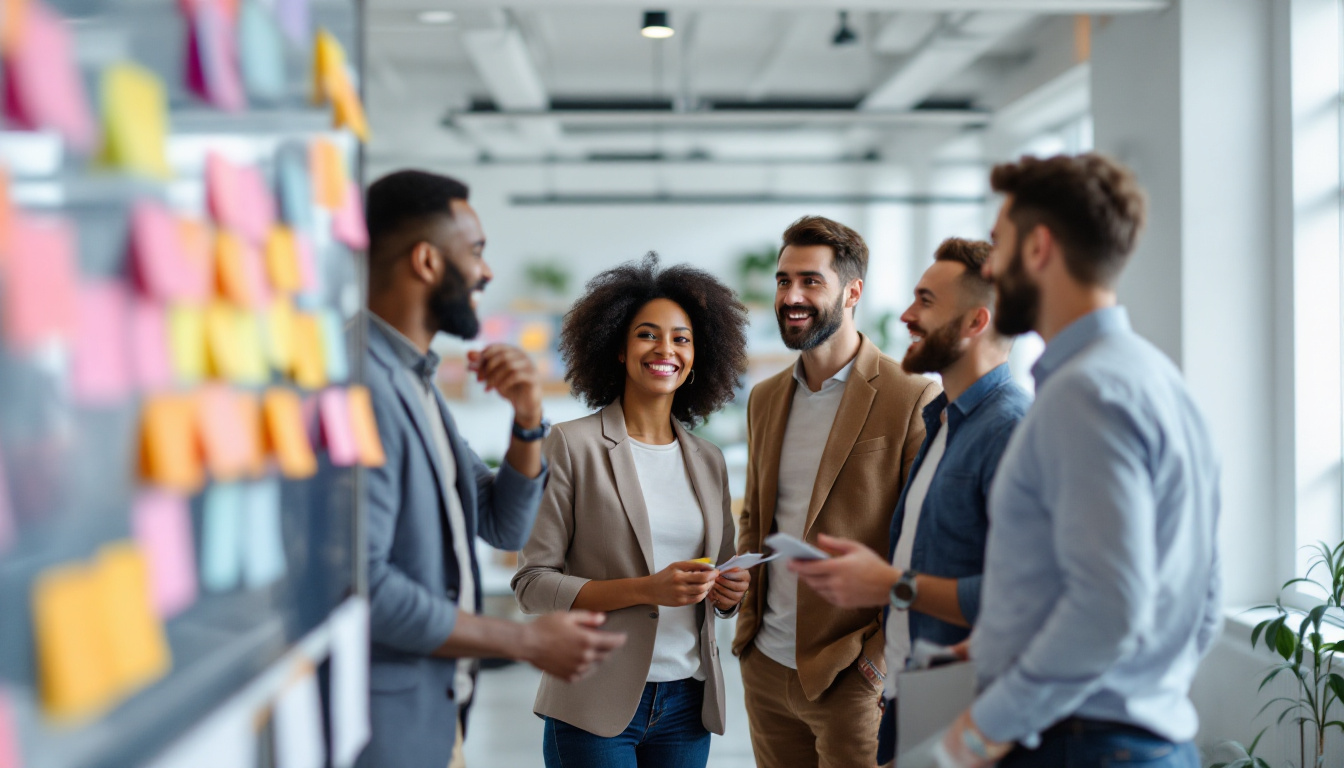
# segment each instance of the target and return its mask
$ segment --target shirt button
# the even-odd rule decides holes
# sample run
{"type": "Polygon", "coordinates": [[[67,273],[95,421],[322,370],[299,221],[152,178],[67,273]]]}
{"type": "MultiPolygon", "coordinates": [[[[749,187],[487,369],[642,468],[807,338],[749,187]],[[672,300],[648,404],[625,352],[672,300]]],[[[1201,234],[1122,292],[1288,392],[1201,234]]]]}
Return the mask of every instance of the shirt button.
{"type": "Polygon", "coordinates": [[[659,613],[656,611],[651,611],[649,614],[649,618],[653,619],[657,619],[659,617],[659,613]]]}

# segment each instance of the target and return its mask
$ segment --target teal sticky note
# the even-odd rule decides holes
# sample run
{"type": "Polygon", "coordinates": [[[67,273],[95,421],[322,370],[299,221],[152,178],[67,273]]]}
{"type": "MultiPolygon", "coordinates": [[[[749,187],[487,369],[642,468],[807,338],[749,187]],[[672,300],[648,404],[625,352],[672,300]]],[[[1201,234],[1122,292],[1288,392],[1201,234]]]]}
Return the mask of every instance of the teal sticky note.
{"type": "Polygon", "coordinates": [[[201,583],[206,591],[214,593],[226,592],[237,588],[241,581],[243,552],[244,498],[242,486],[234,483],[214,483],[205,491],[200,555],[201,583]]]}
{"type": "Polygon", "coordinates": [[[281,219],[292,228],[302,233],[311,234],[314,228],[314,206],[309,163],[309,148],[305,142],[292,141],[279,146],[275,158],[281,219]]]}
{"type": "Polygon", "coordinates": [[[274,104],[283,101],[286,91],[285,41],[281,30],[271,11],[257,0],[244,0],[239,10],[237,35],[239,56],[243,79],[248,95],[256,101],[274,104]]]}
{"type": "Polygon", "coordinates": [[[244,576],[247,587],[253,589],[269,586],[283,577],[287,569],[281,514],[281,491],[279,479],[273,478],[246,484],[246,516],[244,576]]]}
{"type": "Polygon", "coordinates": [[[349,370],[347,346],[342,322],[335,310],[327,309],[321,313],[321,321],[328,382],[333,384],[347,381],[349,377],[349,370]]]}

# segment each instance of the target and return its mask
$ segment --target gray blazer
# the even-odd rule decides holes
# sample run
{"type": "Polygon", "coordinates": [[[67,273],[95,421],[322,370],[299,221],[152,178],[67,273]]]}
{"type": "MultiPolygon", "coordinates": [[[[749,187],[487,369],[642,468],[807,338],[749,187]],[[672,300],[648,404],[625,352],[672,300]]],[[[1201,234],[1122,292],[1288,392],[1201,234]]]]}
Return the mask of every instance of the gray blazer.
{"type": "MultiPolygon", "coordinates": [[[[653,552],[649,522],[619,399],[598,413],[556,426],[546,441],[545,452],[552,475],[531,537],[521,554],[519,570],[511,583],[524,612],[536,614],[570,609],[580,589],[589,581],[640,577],[652,574],[653,552]]],[[[533,711],[604,737],[618,736],[629,724],[639,704],[650,667],[659,614],[658,606],[641,605],[610,612],[603,629],[627,633],[627,641],[588,677],[572,685],[546,674],[541,683],[533,711]]],[[[704,516],[706,534],[703,555],[719,563],[735,554],[735,539],[726,467],[718,447],[689,433],[674,421],[691,482],[704,516]]],[[[709,731],[724,733],[724,685],[714,630],[714,611],[701,602],[700,654],[706,679],[701,721],[709,731]]]]}
{"type": "MultiPolygon", "coordinates": [[[[406,376],[405,364],[382,331],[370,324],[366,377],[387,463],[365,473],[366,522],[371,644],[371,739],[359,765],[380,768],[444,768],[450,760],[456,734],[457,712],[453,689],[456,660],[430,656],[452,633],[457,615],[459,576],[442,489],[440,460],[434,448],[422,399],[406,376]]],[[[526,543],[547,478],[545,469],[537,479],[528,479],[507,465],[493,473],[461,438],[441,394],[435,390],[457,465],[457,490],[464,512],[469,536],[481,538],[499,549],[516,550],[526,543]]],[[[476,583],[476,605],[481,605],[479,569],[473,553],[471,567],[476,583]]]]}

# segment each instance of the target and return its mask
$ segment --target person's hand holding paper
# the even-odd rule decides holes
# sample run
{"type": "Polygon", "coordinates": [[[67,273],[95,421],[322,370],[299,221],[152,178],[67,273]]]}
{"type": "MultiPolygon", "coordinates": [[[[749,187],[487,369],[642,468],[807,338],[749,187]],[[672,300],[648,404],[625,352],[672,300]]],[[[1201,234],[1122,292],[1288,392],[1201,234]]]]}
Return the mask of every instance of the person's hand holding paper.
{"type": "Polygon", "coordinates": [[[789,563],[789,569],[797,574],[802,581],[832,604],[844,608],[875,607],[886,605],[890,589],[901,576],[889,563],[867,547],[856,541],[819,534],[818,543],[833,555],[824,560],[794,560],[789,563]]]}

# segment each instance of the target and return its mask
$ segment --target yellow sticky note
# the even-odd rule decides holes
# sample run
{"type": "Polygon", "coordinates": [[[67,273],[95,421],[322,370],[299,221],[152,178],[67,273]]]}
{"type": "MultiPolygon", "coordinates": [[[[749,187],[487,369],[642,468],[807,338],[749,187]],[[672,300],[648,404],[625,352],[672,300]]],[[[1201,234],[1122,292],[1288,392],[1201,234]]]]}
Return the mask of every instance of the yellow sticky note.
{"type": "Polygon", "coordinates": [[[266,245],[266,258],[268,273],[272,284],[277,291],[284,293],[295,293],[303,288],[299,265],[296,239],[293,230],[284,226],[276,226],[270,231],[266,245]]]}
{"type": "Polygon", "coordinates": [[[282,296],[274,299],[266,314],[264,339],[267,358],[272,368],[278,372],[286,375],[293,369],[293,349],[295,312],[292,301],[287,297],[282,296]]]}
{"type": "Polygon", "coordinates": [[[323,28],[318,30],[314,43],[314,59],[313,72],[314,76],[313,93],[315,103],[324,104],[332,100],[334,85],[337,79],[344,76],[346,60],[343,46],[327,29],[323,28]]]}
{"type": "Polygon", "coordinates": [[[269,371],[264,349],[262,324],[258,313],[240,310],[234,315],[237,328],[236,338],[238,343],[237,354],[238,367],[236,378],[239,383],[259,385],[269,382],[269,371]]]}
{"type": "Polygon", "coordinates": [[[206,370],[206,337],[205,314],[202,309],[188,306],[172,306],[168,314],[170,343],[174,373],[180,383],[192,383],[204,377],[206,370]]]}
{"type": "Polygon", "coordinates": [[[266,391],[263,397],[263,411],[267,448],[276,458],[283,475],[293,479],[307,478],[315,474],[317,468],[316,459],[304,425],[300,400],[298,394],[288,389],[273,388],[266,391]]]}
{"type": "Polygon", "coordinates": [[[107,647],[101,640],[102,635],[99,604],[101,592],[96,569],[81,564],[54,568],[43,573],[35,580],[32,592],[35,648],[38,670],[38,686],[43,708],[47,715],[58,721],[82,720],[105,709],[116,697],[117,685],[112,659],[108,658],[107,647]]]}
{"type": "Polygon", "coordinates": [[[236,320],[237,309],[224,301],[214,301],[205,311],[205,331],[207,342],[207,356],[209,374],[213,377],[234,380],[240,378],[241,363],[239,359],[241,343],[238,338],[239,324],[236,320]]]}
{"type": "Polygon", "coordinates": [[[295,313],[293,324],[292,348],[293,366],[293,379],[301,387],[307,389],[319,389],[327,384],[327,375],[323,347],[324,342],[320,316],[309,313],[295,313]]]}
{"type": "Polygon", "coordinates": [[[332,142],[325,139],[315,139],[310,146],[310,163],[314,201],[318,205],[334,212],[343,209],[350,186],[340,148],[332,142]]]}
{"type": "Polygon", "coordinates": [[[364,143],[369,142],[370,132],[362,103],[350,80],[343,75],[336,84],[333,96],[333,125],[337,128],[348,128],[364,143]]]}
{"type": "Polygon", "coordinates": [[[346,394],[351,414],[351,425],[358,451],[360,464],[369,467],[382,466],[385,462],[385,454],[378,431],[372,404],[370,391],[362,385],[349,387],[346,394]]]}
{"type": "Polygon", "coordinates": [[[204,473],[196,403],[191,395],[162,395],[147,399],[144,403],[141,416],[140,451],[141,476],[149,483],[160,487],[189,492],[197,491],[204,484],[204,473]]]}
{"type": "Polygon", "coordinates": [[[164,86],[153,72],[135,64],[119,63],[107,67],[102,73],[102,111],[104,143],[101,154],[102,162],[111,167],[157,178],[169,178],[172,174],[166,158],[165,144],[168,133],[167,101],[164,86]]]}
{"type": "Polygon", "coordinates": [[[96,567],[99,599],[97,607],[101,618],[100,626],[119,693],[125,695],[145,686],[164,675],[170,667],[170,654],[162,626],[151,603],[148,564],[142,552],[131,542],[118,542],[100,549],[96,567]]]}

